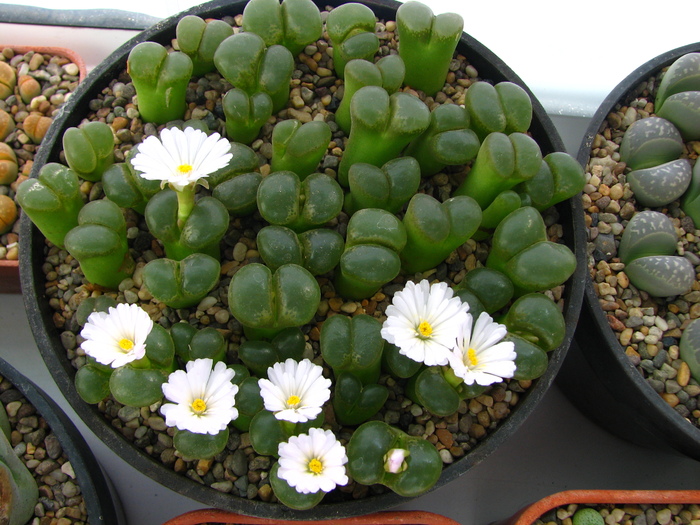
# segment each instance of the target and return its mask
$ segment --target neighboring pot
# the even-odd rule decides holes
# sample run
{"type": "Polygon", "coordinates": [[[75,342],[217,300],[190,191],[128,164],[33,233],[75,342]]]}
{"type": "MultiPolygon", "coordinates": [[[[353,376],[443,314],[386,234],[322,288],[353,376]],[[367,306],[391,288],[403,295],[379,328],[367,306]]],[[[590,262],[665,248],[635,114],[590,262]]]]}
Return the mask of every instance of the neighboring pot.
{"type": "Polygon", "coordinates": [[[573,504],[606,505],[649,504],[661,504],[665,505],[678,504],[700,504],[700,491],[694,490],[683,491],[665,490],[656,491],[648,490],[571,490],[555,493],[525,507],[506,520],[500,521],[495,525],[531,525],[539,518],[551,510],[561,506],[566,506],[573,504]]]}
{"type": "Polygon", "coordinates": [[[0,375],[12,383],[47,423],[59,441],[74,470],[85,503],[89,521],[92,525],[117,525],[124,522],[122,510],[116,492],[84,439],[72,422],[59,406],[43,391],[4,360],[0,358],[0,375]]]}
{"type": "MultiPolygon", "coordinates": [[[[167,521],[162,525],[213,525],[217,524],[226,525],[287,525],[291,524],[308,525],[318,523],[318,521],[303,521],[273,520],[254,518],[215,509],[203,509],[188,512],[167,521]]],[[[334,525],[459,525],[456,521],[433,513],[421,511],[388,511],[357,517],[336,519],[332,520],[334,525]]]]}
{"type": "MultiPolygon", "coordinates": [[[[17,54],[25,54],[31,51],[38,53],[64,57],[79,67],[79,77],[81,82],[86,77],[87,73],[85,62],[81,56],[71,49],[60,47],[32,46],[22,46],[6,45],[0,44],[0,50],[10,47],[17,54]]],[[[0,293],[20,293],[19,264],[19,260],[0,259],[0,293]]]]}
{"type": "MultiPolygon", "coordinates": [[[[106,422],[96,407],[87,404],[77,394],[73,380],[75,372],[60,342],[59,333],[52,321],[53,314],[44,295],[44,276],[41,270],[43,255],[44,238],[25,216],[21,230],[24,240],[20,249],[21,278],[29,322],[41,353],[61,390],[79,415],[99,438],[133,467],[174,491],[210,506],[265,518],[286,519],[319,519],[368,514],[404,503],[408,500],[391,492],[348,502],[321,504],[307,511],[293,511],[281,505],[247,500],[209,488],[176,473],[136,448],[106,422]]],[[[566,282],[564,313],[567,325],[565,342],[549,354],[549,366],[545,374],[535,381],[520,403],[497,429],[465,456],[444,469],[435,489],[462,475],[493,452],[514,433],[535,408],[553,381],[572,339],[582,300],[585,265],[584,258],[583,215],[579,198],[560,203],[558,210],[566,241],[578,259],[578,271],[566,282]]],[[[246,3],[242,0],[230,2],[215,0],[165,20],[124,44],[95,69],[70,100],[63,115],[52,125],[35,167],[59,159],[62,133],[66,128],[78,125],[87,111],[87,102],[101,92],[103,87],[125,69],[127,54],[137,43],[150,40],[166,45],[175,37],[175,25],[182,16],[193,14],[206,19],[241,14],[246,3]]],[[[485,47],[464,33],[457,49],[469,59],[483,77],[495,82],[509,81],[524,85],[515,73],[485,47]]],[[[553,124],[531,92],[525,87],[533,101],[534,116],[530,130],[544,153],[565,149],[553,124]]],[[[379,19],[394,20],[399,3],[391,0],[371,0],[362,2],[371,7],[379,19]]],[[[341,0],[316,1],[321,10],[328,4],[335,6],[345,3],[341,0]]]]}
{"type": "MultiPolygon", "coordinates": [[[[586,284],[584,302],[575,338],[557,379],[559,385],[565,393],[590,419],[617,436],[643,446],[681,453],[700,461],[700,431],[666,403],[631,363],[610,326],[589,277],[586,284]]],[[[632,72],[609,94],[595,113],[583,139],[576,159],[586,168],[595,137],[612,111],[634,98],[634,90],[645,80],[687,53],[700,51],[700,44],[696,43],[673,50],[658,56],[632,72]]]]}

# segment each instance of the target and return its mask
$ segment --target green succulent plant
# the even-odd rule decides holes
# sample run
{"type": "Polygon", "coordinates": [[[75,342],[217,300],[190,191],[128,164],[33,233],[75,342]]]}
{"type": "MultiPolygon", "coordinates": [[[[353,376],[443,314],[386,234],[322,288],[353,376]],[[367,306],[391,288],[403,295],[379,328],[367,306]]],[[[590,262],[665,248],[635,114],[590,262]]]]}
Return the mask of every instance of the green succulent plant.
{"type": "Polygon", "coordinates": [[[182,119],[186,110],[185,96],[187,88],[193,69],[192,61],[187,54],[180,52],[169,53],[165,47],[155,42],[146,41],[136,45],[130,52],[127,61],[127,71],[131,78],[137,93],[139,104],[138,108],[143,121],[161,124],[174,120],[182,119]]]}
{"type": "Polygon", "coordinates": [[[357,91],[352,98],[350,110],[353,123],[345,150],[338,169],[338,181],[343,187],[348,187],[348,173],[351,166],[359,162],[380,166],[397,157],[408,144],[426,130],[430,122],[430,112],[425,104],[417,97],[401,92],[390,95],[384,89],[377,86],[365,86],[357,91]]]}
{"type": "Polygon", "coordinates": [[[286,328],[304,325],[312,319],[320,302],[320,288],[315,278],[303,267],[293,264],[285,264],[273,272],[263,264],[251,263],[239,269],[233,277],[229,286],[228,296],[231,313],[240,321],[250,339],[269,338],[273,337],[286,328]]]}
{"type": "Polygon", "coordinates": [[[345,67],[344,90],[343,97],[335,113],[336,122],[347,135],[350,131],[352,122],[350,109],[350,105],[353,95],[361,88],[367,86],[376,86],[384,88],[390,96],[400,88],[404,80],[405,68],[403,61],[399,55],[387,55],[374,63],[368,60],[360,59],[350,60],[345,67]]]}
{"type": "Polygon", "coordinates": [[[179,50],[189,56],[193,65],[192,76],[202,76],[215,70],[214,53],[221,42],[233,34],[233,27],[221,20],[211,20],[207,21],[195,15],[188,15],[179,20],[176,26],[176,38],[179,50]]]}
{"type": "Polygon", "coordinates": [[[126,229],[126,223],[121,209],[114,203],[107,199],[89,202],[81,209],[78,215],[78,225],[67,233],[64,240],[65,246],[69,253],[78,260],[84,275],[89,282],[111,289],[117,289],[121,281],[131,276],[135,269],[135,263],[128,249],[126,229]]]}
{"type": "Polygon", "coordinates": [[[56,246],[63,247],[65,236],[71,229],[78,225],[78,215],[84,204],[78,177],[72,170],[58,163],[48,163],[41,168],[37,178],[27,179],[20,184],[17,190],[16,199],[24,211],[46,238],[56,246]]]}
{"type": "Polygon", "coordinates": [[[414,1],[409,1],[400,5],[396,13],[396,20],[399,39],[399,53],[406,65],[405,83],[413,88],[424,91],[428,96],[432,96],[443,87],[454,52],[461,37],[464,22],[461,16],[455,13],[444,13],[436,16],[427,5],[414,1]]]}
{"type": "Polygon", "coordinates": [[[39,492],[37,483],[32,474],[15,452],[10,441],[11,437],[9,419],[4,405],[0,404],[0,441],[0,486],[2,497],[2,515],[8,525],[23,525],[30,521],[34,515],[34,510],[39,498],[39,492]]]}
{"type": "Polygon", "coordinates": [[[344,298],[361,299],[370,297],[399,274],[401,267],[400,253],[406,244],[406,231],[402,222],[394,215],[384,210],[372,208],[357,211],[350,219],[347,229],[345,248],[335,275],[334,284],[336,289],[344,298]]]}
{"type": "Polygon", "coordinates": [[[180,260],[174,260],[166,258],[154,259],[146,264],[143,271],[143,283],[155,299],[173,308],[186,308],[197,304],[215,287],[219,280],[220,264],[218,260],[204,253],[193,253],[180,260]]]}
{"type": "Polygon", "coordinates": [[[272,148],[271,171],[292,171],[302,180],[316,171],[321,160],[326,153],[330,142],[332,133],[327,123],[322,121],[313,121],[303,124],[295,119],[289,119],[279,123],[274,127],[272,135],[272,148]]]}
{"type": "Polygon", "coordinates": [[[376,19],[374,13],[368,6],[355,2],[350,2],[337,7],[330,12],[326,20],[326,29],[332,46],[334,50],[334,68],[338,78],[344,78],[345,65],[351,60],[358,59],[372,60],[379,47],[379,40],[375,32],[376,19]]]}
{"type": "Polygon", "coordinates": [[[337,216],[341,211],[343,203],[343,194],[342,190],[336,181],[327,175],[319,173],[314,173],[302,180],[292,171],[278,171],[269,175],[262,180],[258,188],[257,199],[258,209],[263,218],[272,224],[285,226],[295,231],[300,232],[321,226],[337,216]]]}
{"type": "Polygon", "coordinates": [[[422,177],[428,177],[434,175],[447,166],[466,164],[476,157],[480,147],[480,142],[476,134],[469,127],[469,115],[463,107],[453,104],[439,106],[432,111],[430,123],[426,131],[409,144],[404,153],[406,155],[415,157],[420,166],[422,177]]]}
{"type": "Polygon", "coordinates": [[[112,129],[108,124],[98,121],[84,123],[79,127],[68,128],[63,134],[63,147],[67,164],[76,174],[86,180],[93,181],[100,181],[103,173],[114,161],[114,138],[112,129]]]}
{"type": "Polygon", "coordinates": [[[459,196],[453,197],[442,203],[427,194],[416,193],[411,199],[403,219],[407,235],[406,247],[401,251],[402,268],[408,273],[421,272],[434,267],[446,258],[450,253],[469,239],[475,233],[481,222],[481,209],[475,200],[467,196],[459,196]]]}
{"type": "Polygon", "coordinates": [[[494,85],[484,81],[479,81],[472,84],[465,94],[465,108],[469,115],[471,128],[482,142],[491,133],[495,132],[509,134],[518,132],[524,133],[529,129],[532,118],[532,103],[529,96],[525,90],[513,82],[501,82],[494,85]]]}
{"type": "Polygon", "coordinates": [[[487,259],[486,266],[499,271],[506,275],[514,284],[515,296],[520,296],[532,292],[547,290],[565,282],[574,272],[576,265],[576,258],[568,247],[548,240],[545,225],[541,215],[535,208],[527,206],[519,208],[508,215],[498,226],[493,235],[492,248],[487,259]]]}
{"type": "Polygon", "coordinates": [[[242,27],[244,31],[254,33],[262,37],[268,47],[276,44],[283,45],[296,57],[306,46],[313,43],[320,38],[322,34],[323,24],[318,7],[310,0],[283,0],[280,4],[279,0],[251,0],[246,5],[243,12],[242,27]]]}
{"type": "Polygon", "coordinates": [[[406,156],[390,160],[380,168],[371,164],[358,162],[352,165],[349,170],[348,177],[349,191],[345,194],[344,211],[350,215],[361,209],[368,208],[379,208],[397,214],[417,191],[421,180],[420,166],[414,158],[406,156]]]}

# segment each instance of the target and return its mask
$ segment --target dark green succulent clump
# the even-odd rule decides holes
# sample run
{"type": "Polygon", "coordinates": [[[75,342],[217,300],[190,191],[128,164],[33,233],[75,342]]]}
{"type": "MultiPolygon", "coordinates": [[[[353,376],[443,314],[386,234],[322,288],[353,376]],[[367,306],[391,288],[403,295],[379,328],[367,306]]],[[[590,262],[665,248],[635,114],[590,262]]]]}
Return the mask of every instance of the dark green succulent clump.
{"type": "MultiPolygon", "coordinates": [[[[333,379],[332,414],[339,424],[355,429],[347,448],[349,473],[357,483],[382,484],[408,498],[429,490],[441,473],[443,460],[433,444],[375,419],[391,394],[382,378],[390,375],[404,386],[408,398],[440,417],[455,414],[465,400],[481,395],[489,387],[462,381],[446,365],[428,366],[408,358],[382,335],[381,312],[320,316],[320,303],[329,288],[340,298],[366,303],[393,283],[430,277],[448,260],[457,261],[465,243],[488,239],[491,250],[483,266],[468,272],[452,292],[477,318],[482,311],[502,323],[516,355],[514,380],[531,381],[545,374],[549,353],[565,341],[564,317],[546,291],[566,283],[577,264],[571,249],[550,239],[541,213],[580,192],[585,181],[581,167],[564,152],[543,152],[529,133],[534,109],[528,92],[516,83],[475,81],[466,91],[464,107],[448,103],[430,108],[424,100],[444,88],[464,21],[456,14],[436,15],[418,1],[405,2],[397,12],[398,52],[381,57],[374,13],[361,3],[348,3],[330,11],[324,20],[311,0],[250,0],[243,14],[241,32],[220,21],[185,16],[178,25],[174,51],[149,41],[132,49],[128,62],[142,121],[158,125],[158,132],[134,147],[121,162],[115,162],[112,130],[94,122],[67,131],[63,139],[67,166],[46,165],[37,180],[24,182],[18,193],[29,216],[52,243],[64,247],[78,260],[87,282],[115,290],[135,272],[123,207],[139,215],[164,257],[151,257],[138,274],[153,300],[178,311],[199,304],[227,277],[226,306],[245,335],[232,363],[239,416],[216,435],[177,430],[173,444],[185,458],[211,458],[223,450],[233,429],[249,433],[257,454],[278,457],[281,443],[324,424],[325,413],[305,422],[282,421],[264,406],[259,383],[276,363],[302,360],[313,349],[333,379]],[[337,83],[343,80],[344,95],[333,116],[292,113],[289,93],[297,57],[318,42],[324,27],[330,40],[337,83]],[[155,179],[147,159],[157,146],[169,151],[184,137],[223,145],[221,166],[180,183],[204,163],[200,158],[179,159],[165,177],[155,179]],[[185,121],[187,85],[197,76],[218,74],[229,89],[214,103],[221,120],[217,133],[200,119],[185,121]],[[220,257],[231,225],[243,222],[255,233],[255,259],[238,258],[235,272],[224,268],[220,257]],[[83,204],[80,179],[102,184],[106,198],[83,204]],[[433,187],[432,177],[452,178],[453,191],[442,194],[433,187]],[[313,347],[304,335],[323,316],[313,347]],[[343,153],[336,170],[326,169],[324,160],[337,160],[339,148],[343,153]],[[269,159],[269,170],[260,170],[259,156],[269,159]]],[[[75,378],[78,391],[88,403],[97,403],[109,395],[128,406],[147,407],[159,402],[169,373],[198,359],[232,360],[220,332],[179,322],[166,329],[157,324],[147,339],[144,358],[113,369],[89,357],[75,378]]],[[[271,484],[279,500],[297,510],[317,505],[324,494],[300,494],[281,477],[279,463],[270,470],[271,484]]],[[[81,304],[80,320],[83,325],[91,312],[107,312],[115,304],[92,296],[81,304]]]]}

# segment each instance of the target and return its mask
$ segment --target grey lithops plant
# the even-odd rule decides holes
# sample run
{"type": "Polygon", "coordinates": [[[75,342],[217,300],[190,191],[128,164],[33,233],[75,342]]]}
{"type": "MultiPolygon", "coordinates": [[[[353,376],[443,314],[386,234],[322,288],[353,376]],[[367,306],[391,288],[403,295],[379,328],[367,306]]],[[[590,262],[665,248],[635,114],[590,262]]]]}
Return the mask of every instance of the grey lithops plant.
{"type": "Polygon", "coordinates": [[[679,346],[680,356],[687,364],[693,377],[696,381],[700,381],[700,319],[693,319],[688,325],[683,332],[679,346]]]}
{"type": "Polygon", "coordinates": [[[683,150],[683,141],[680,133],[672,123],[667,120],[657,117],[650,117],[636,121],[627,129],[620,145],[619,153],[621,159],[632,170],[642,169],[655,166],[679,158],[683,150]]]}
{"type": "Polygon", "coordinates": [[[671,95],[666,101],[661,109],[657,111],[657,116],[665,119],[673,123],[686,141],[697,140],[700,138],[700,91],[686,91],[671,95]]]}
{"type": "Polygon", "coordinates": [[[647,210],[634,215],[623,232],[618,253],[620,259],[625,265],[625,272],[632,283],[638,288],[658,297],[669,297],[689,292],[695,279],[695,269],[689,260],[676,254],[677,235],[670,219],[663,213],[647,210]]]}
{"type": "Polygon", "coordinates": [[[660,165],[631,171],[627,176],[627,180],[639,204],[649,207],[657,207],[666,205],[681,197],[685,192],[690,184],[692,173],[691,163],[685,158],[670,161],[660,165]]]}
{"type": "Polygon", "coordinates": [[[657,113],[662,108],[667,98],[674,94],[689,91],[700,90],[700,53],[689,53],[677,59],[668,69],[662,79],[656,95],[655,104],[657,113]]]}
{"type": "Polygon", "coordinates": [[[686,214],[692,218],[695,224],[700,224],[700,163],[696,163],[694,166],[690,183],[688,188],[681,199],[681,208],[686,214]]]}

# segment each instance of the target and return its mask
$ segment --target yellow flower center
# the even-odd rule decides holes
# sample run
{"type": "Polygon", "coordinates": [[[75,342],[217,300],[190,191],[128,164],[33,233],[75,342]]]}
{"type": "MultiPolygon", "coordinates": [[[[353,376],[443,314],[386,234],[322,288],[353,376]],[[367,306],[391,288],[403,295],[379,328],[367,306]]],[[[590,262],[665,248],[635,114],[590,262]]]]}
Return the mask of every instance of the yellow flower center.
{"type": "Polygon", "coordinates": [[[287,403],[287,405],[291,407],[296,407],[301,401],[300,397],[296,395],[292,395],[288,398],[287,403]]]}
{"type": "Polygon", "coordinates": [[[205,401],[200,398],[196,398],[192,403],[191,406],[194,412],[198,414],[202,413],[206,410],[207,406],[205,401]]]}
{"type": "Polygon", "coordinates": [[[308,463],[308,467],[310,471],[314,474],[320,474],[323,470],[323,465],[321,461],[315,458],[308,463]]]}
{"type": "Polygon", "coordinates": [[[134,342],[129,339],[125,338],[122,338],[118,343],[119,347],[124,351],[127,352],[131,350],[134,346],[134,342]]]}
{"type": "Polygon", "coordinates": [[[433,328],[431,324],[427,321],[423,321],[418,325],[418,330],[421,336],[426,338],[431,336],[433,332],[433,328]]]}
{"type": "Polygon", "coordinates": [[[469,363],[472,367],[476,366],[478,364],[478,360],[476,350],[470,347],[467,353],[467,356],[469,363]]]}
{"type": "Polygon", "coordinates": [[[182,175],[186,175],[190,173],[193,169],[192,165],[186,164],[182,164],[177,167],[177,171],[182,175]]]}

